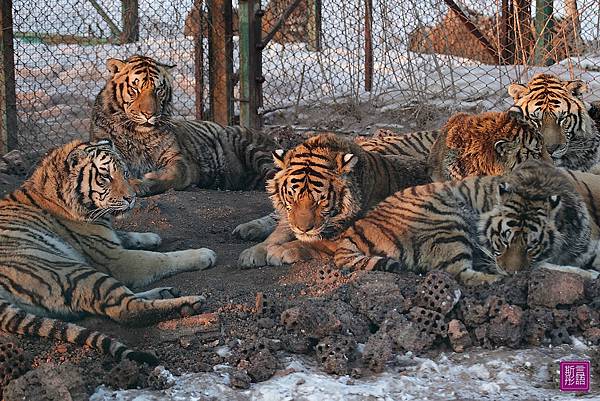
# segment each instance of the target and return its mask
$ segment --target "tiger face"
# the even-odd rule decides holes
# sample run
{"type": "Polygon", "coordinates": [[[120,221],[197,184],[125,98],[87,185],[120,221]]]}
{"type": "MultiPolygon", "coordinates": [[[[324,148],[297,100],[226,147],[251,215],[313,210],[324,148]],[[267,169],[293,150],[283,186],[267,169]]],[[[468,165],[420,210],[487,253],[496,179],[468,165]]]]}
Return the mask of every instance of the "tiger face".
{"type": "Polygon", "coordinates": [[[326,148],[312,147],[302,144],[286,153],[282,150],[278,150],[273,153],[275,164],[280,170],[266,186],[276,209],[287,218],[290,227],[298,240],[311,241],[334,238],[360,211],[360,199],[353,189],[354,185],[349,175],[358,161],[358,157],[351,153],[336,152],[326,148]]]}
{"type": "Polygon", "coordinates": [[[68,171],[70,200],[67,204],[78,205],[78,212],[81,217],[88,220],[96,220],[110,214],[119,217],[134,207],[136,195],[128,180],[128,169],[120,156],[109,139],[96,142],[82,143],[71,150],[65,161],[65,167],[68,171]]]}
{"type": "Polygon", "coordinates": [[[169,115],[172,99],[172,81],[170,71],[174,66],[163,64],[151,58],[142,56],[132,56],[125,61],[112,58],[107,60],[107,67],[111,74],[107,87],[109,94],[119,110],[123,112],[127,119],[140,127],[151,128],[159,124],[162,116],[169,115]]]}
{"type": "Polygon", "coordinates": [[[561,235],[554,223],[561,204],[561,196],[555,195],[536,197],[527,197],[513,190],[511,184],[502,181],[498,186],[498,202],[495,208],[484,216],[480,222],[480,238],[494,258],[499,274],[509,274],[529,267],[550,257],[555,248],[555,244],[560,241],[561,235]]]}
{"type": "Polygon", "coordinates": [[[560,158],[566,153],[570,140],[582,132],[591,132],[589,117],[582,99],[583,93],[587,92],[587,85],[582,80],[564,81],[551,74],[538,74],[526,85],[515,83],[509,85],[508,90],[514,101],[511,111],[521,114],[524,119],[528,121],[541,131],[545,145],[553,158],[560,158]]]}

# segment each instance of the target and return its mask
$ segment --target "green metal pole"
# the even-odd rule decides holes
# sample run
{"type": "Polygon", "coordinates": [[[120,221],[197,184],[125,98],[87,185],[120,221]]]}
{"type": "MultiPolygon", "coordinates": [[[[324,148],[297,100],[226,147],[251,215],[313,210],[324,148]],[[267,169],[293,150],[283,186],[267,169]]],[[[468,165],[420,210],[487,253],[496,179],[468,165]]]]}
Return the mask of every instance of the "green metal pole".
{"type": "Polygon", "coordinates": [[[17,147],[17,139],[16,137],[17,127],[15,80],[14,53],[12,7],[12,0],[0,0],[0,155],[17,147]]]}
{"type": "Polygon", "coordinates": [[[534,54],[536,65],[550,65],[554,63],[554,61],[551,56],[552,36],[553,22],[552,18],[553,12],[553,0],[536,0],[536,15],[535,19],[536,37],[535,53],[534,54]]]}
{"type": "Polygon", "coordinates": [[[260,7],[260,0],[239,0],[239,48],[240,66],[239,70],[240,92],[240,125],[251,128],[258,128],[258,124],[256,90],[256,64],[257,40],[261,39],[256,37],[255,16],[260,7]]]}

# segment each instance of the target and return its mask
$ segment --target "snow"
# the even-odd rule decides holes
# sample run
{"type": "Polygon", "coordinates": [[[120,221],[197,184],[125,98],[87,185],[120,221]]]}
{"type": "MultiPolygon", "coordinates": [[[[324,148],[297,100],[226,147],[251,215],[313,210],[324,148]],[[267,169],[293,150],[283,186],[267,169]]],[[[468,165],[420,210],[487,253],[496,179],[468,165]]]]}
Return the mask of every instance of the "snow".
{"type": "Polygon", "coordinates": [[[534,400],[538,401],[587,400],[600,400],[600,395],[592,393],[579,396],[569,393],[562,393],[551,385],[547,365],[558,360],[589,358],[589,348],[580,341],[578,346],[563,346],[551,348],[536,348],[521,350],[499,349],[490,351],[477,349],[462,354],[444,353],[434,358],[416,357],[409,353],[398,357],[384,373],[367,378],[353,379],[347,376],[340,377],[330,376],[319,371],[310,361],[295,357],[287,357],[285,373],[276,376],[265,382],[254,384],[247,390],[235,390],[229,386],[228,367],[219,365],[212,373],[189,374],[175,378],[175,385],[169,389],[161,391],[139,390],[113,391],[101,386],[89,400],[94,401],[149,401],[160,400],[169,401],[214,399],[223,400],[308,401],[411,400],[428,401],[484,399],[489,400],[534,400]]]}

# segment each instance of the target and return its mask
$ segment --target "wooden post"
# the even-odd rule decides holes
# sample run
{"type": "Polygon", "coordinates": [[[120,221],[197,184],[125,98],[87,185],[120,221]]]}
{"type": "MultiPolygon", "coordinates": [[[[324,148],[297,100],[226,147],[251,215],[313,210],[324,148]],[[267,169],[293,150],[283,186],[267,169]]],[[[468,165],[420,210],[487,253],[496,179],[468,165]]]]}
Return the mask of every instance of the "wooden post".
{"type": "Polygon", "coordinates": [[[540,65],[550,65],[554,62],[551,58],[551,48],[553,22],[552,18],[553,10],[553,0],[536,0],[536,9],[535,26],[537,35],[534,55],[535,59],[535,64],[540,65]]]}
{"type": "Polygon", "coordinates": [[[203,37],[204,27],[206,23],[202,13],[202,6],[203,0],[195,0],[193,7],[197,7],[198,13],[196,14],[198,18],[191,21],[192,24],[197,24],[198,29],[194,31],[193,39],[194,43],[194,65],[195,87],[195,116],[197,120],[205,120],[204,107],[204,54],[203,37]]]}
{"type": "Polygon", "coordinates": [[[209,52],[210,100],[211,120],[223,125],[230,125],[233,120],[233,87],[232,82],[233,68],[232,61],[233,57],[232,30],[232,5],[231,0],[210,0],[208,4],[209,6],[209,52]]]}
{"type": "Polygon", "coordinates": [[[137,42],[139,39],[139,7],[138,0],[122,0],[122,30],[120,38],[120,44],[137,42]]]}
{"type": "Polygon", "coordinates": [[[239,70],[240,88],[240,125],[251,128],[260,128],[261,122],[258,113],[258,108],[262,102],[261,95],[262,74],[261,73],[261,51],[260,46],[262,29],[260,23],[260,0],[239,0],[239,48],[240,66],[239,70]]]}
{"type": "Polygon", "coordinates": [[[14,54],[12,8],[12,0],[0,0],[0,155],[17,148],[17,140],[16,136],[17,126],[14,58],[14,54]]]}
{"type": "Polygon", "coordinates": [[[307,25],[308,45],[308,49],[312,51],[321,51],[321,0],[307,0],[308,18],[307,25]]]}
{"type": "Polygon", "coordinates": [[[372,32],[373,10],[373,4],[372,0],[365,0],[365,17],[364,36],[365,44],[364,42],[365,60],[365,91],[369,92],[372,90],[373,78],[373,53],[372,32]]]}

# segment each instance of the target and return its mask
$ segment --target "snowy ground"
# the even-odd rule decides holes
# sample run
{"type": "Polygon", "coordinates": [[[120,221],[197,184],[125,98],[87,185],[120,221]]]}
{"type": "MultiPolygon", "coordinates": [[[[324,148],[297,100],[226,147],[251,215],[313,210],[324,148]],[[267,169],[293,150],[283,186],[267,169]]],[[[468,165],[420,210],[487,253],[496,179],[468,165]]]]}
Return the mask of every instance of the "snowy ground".
{"type": "Polygon", "coordinates": [[[460,400],[514,400],[523,401],[600,400],[600,395],[597,391],[577,396],[572,393],[562,393],[552,385],[547,365],[558,360],[586,359],[590,350],[577,340],[573,346],[519,350],[500,349],[491,351],[473,350],[463,354],[443,354],[433,359],[414,357],[410,355],[400,356],[385,373],[366,379],[355,379],[325,375],[307,362],[296,357],[287,359],[286,369],[268,381],[252,385],[249,390],[234,390],[229,386],[227,367],[220,367],[213,373],[191,374],[172,379],[173,387],[163,391],[134,390],[113,392],[105,388],[99,388],[90,401],[142,401],[225,400],[238,401],[253,400],[276,401],[307,401],[412,400],[425,401],[460,400]]]}

